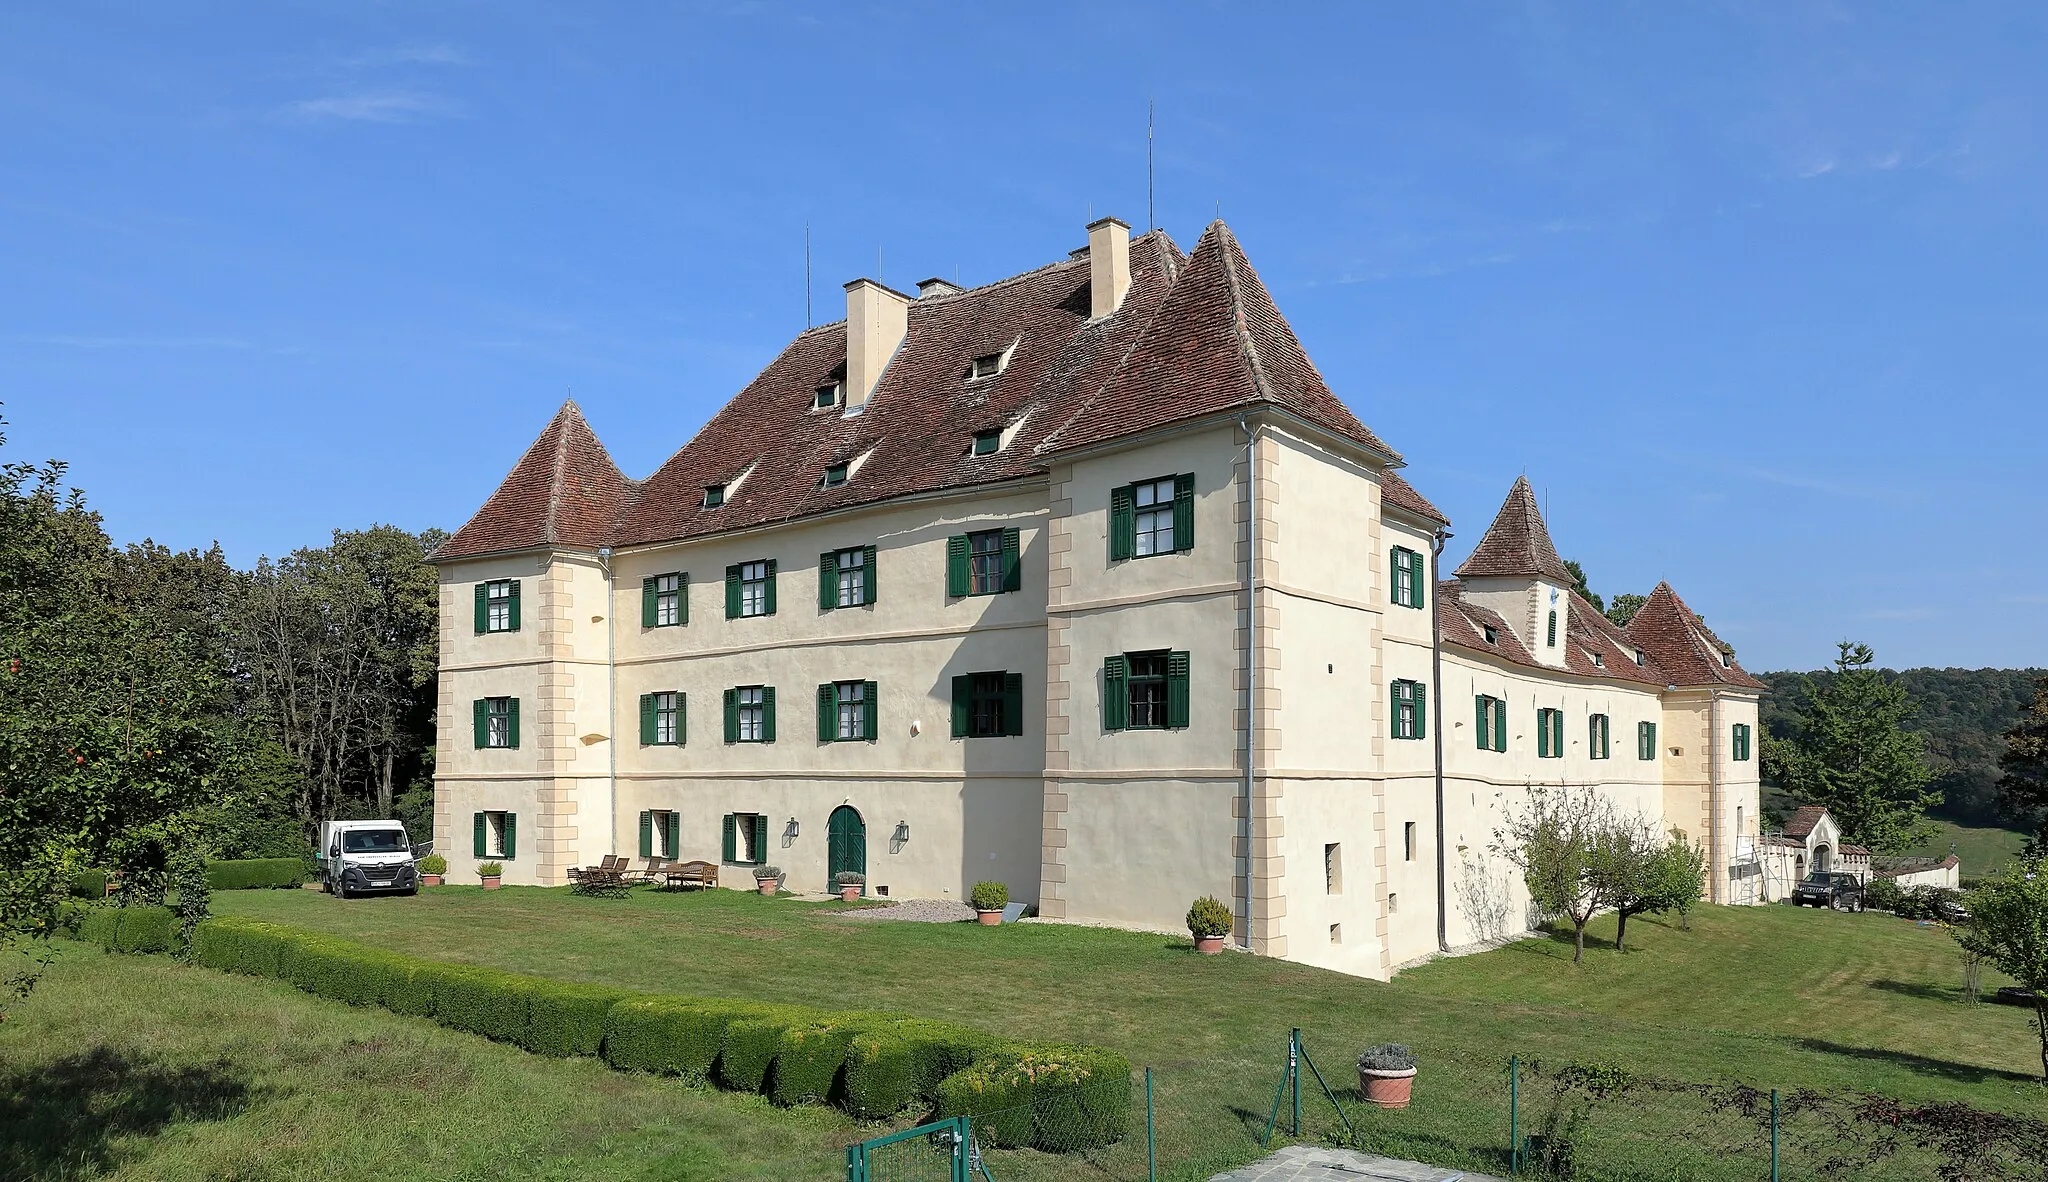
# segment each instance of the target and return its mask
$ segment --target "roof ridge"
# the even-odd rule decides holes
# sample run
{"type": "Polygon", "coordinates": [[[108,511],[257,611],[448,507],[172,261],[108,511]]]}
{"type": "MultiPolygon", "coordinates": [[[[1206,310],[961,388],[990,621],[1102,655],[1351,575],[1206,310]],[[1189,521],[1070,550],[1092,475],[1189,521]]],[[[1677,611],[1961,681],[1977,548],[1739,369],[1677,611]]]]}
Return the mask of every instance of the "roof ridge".
{"type": "Polygon", "coordinates": [[[1129,343],[1094,390],[1078,400],[1074,408],[1063,421],[1046,434],[1033,449],[1033,455],[1045,455],[1065,429],[1087,411],[1117,377],[1157,323],[1169,303],[1185,269],[1178,257],[1177,243],[1170,252],[1162,248],[1172,240],[1163,229],[1156,228],[1142,237],[1159,236],[1162,260],[1170,263],[1166,289],[1161,292],[1149,318],[1132,333],[1129,343]]]}
{"type": "MultiPolygon", "coordinates": [[[[1235,263],[1235,251],[1223,250],[1222,261],[1232,315],[1234,334],[1238,340],[1255,389],[1259,396],[1270,402],[1277,402],[1272,385],[1261,362],[1256,343],[1251,336],[1246,316],[1241,283],[1235,263]]],[[[1215,243],[1236,246],[1234,236],[1220,217],[1211,222],[1203,238],[1215,235],[1215,243]]]]}

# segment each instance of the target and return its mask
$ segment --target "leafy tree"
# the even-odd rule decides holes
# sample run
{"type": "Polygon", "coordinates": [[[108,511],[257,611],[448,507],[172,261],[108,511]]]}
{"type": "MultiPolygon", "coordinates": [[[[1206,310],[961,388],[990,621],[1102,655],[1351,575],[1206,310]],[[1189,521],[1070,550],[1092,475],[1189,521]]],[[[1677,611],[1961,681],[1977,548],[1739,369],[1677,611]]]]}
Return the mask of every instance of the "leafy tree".
{"type": "Polygon", "coordinates": [[[1659,909],[1661,904],[1656,866],[1662,846],[1651,823],[1645,817],[1622,818],[1610,816],[1594,830],[1588,874],[1598,905],[1617,911],[1616,951],[1625,951],[1626,924],[1631,916],[1659,909]]]}
{"type": "Polygon", "coordinates": [[[1798,734],[1790,740],[1766,739],[1762,752],[1766,774],[1799,799],[1828,808],[1841,825],[1845,837],[1881,853],[1897,853],[1926,834],[1925,811],[1941,799],[1927,787],[1933,777],[1923,758],[1923,737],[1903,727],[1913,710],[1899,681],[1872,667],[1875,655],[1867,645],[1845,641],[1841,642],[1833,677],[1823,684],[1806,678],[1798,734]]]}
{"type": "Polygon", "coordinates": [[[1575,965],[1583,961],[1585,926],[1604,901],[1596,871],[1599,843],[1613,824],[1612,805],[1589,788],[1578,790],[1533,786],[1526,806],[1509,812],[1505,827],[1494,834],[1493,849],[1520,870],[1534,905],[1546,916],[1568,918],[1574,926],[1575,965]]]}
{"type": "Polygon", "coordinates": [[[1614,597],[1604,610],[1604,614],[1615,624],[1620,627],[1626,627],[1641,608],[1648,601],[1646,596],[1624,593],[1614,597]]]}
{"type": "Polygon", "coordinates": [[[2048,676],[2043,676],[2036,683],[2033,700],[2028,712],[2005,733],[2006,748],[1999,760],[2001,775],[1997,785],[2003,803],[2011,816],[2025,823],[2030,821],[2035,832],[2027,850],[2032,857],[2048,857],[2048,676]]]}
{"type": "Polygon", "coordinates": [[[1675,912],[1679,917],[1681,930],[1689,930],[1690,915],[1706,893],[1707,854],[1703,845],[1690,842],[1681,830],[1672,829],[1671,840],[1663,846],[1653,868],[1655,891],[1660,905],[1652,910],[1675,912]]]}
{"type": "Polygon", "coordinates": [[[1585,572],[1579,563],[1574,560],[1566,560],[1564,565],[1574,580],[1574,590],[1592,604],[1594,608],[1604,613],[1607,609],[1604,599],[1590,589],[1585,572]]]}
{"type": "Polygon", "coordinates": [[[1967,894],[1968,923],[1953,930],[1966,953],[1975,951],[2033,994],[2044,1081],[2048,1079],[2048,858],[2009,865],[2002,873],[1983,882],[1967,894]]]}

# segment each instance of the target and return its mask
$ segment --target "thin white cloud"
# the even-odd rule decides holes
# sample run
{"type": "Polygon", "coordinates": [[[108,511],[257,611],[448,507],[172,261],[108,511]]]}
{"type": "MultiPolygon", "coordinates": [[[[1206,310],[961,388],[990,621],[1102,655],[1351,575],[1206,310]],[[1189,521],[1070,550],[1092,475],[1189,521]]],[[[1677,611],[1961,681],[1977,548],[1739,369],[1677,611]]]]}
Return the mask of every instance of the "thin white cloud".
{"type": "Polygon", "coordinates": [[[461,114],[460,108],[450,100],[430,93],[402,90],[376,90],[297,101],[287,105],[278,113],[290,119],[311,122],[334,120],[392,124],[416,122],[424,119],[453,117],[461,114]]]}
{"type": "Polygon", "coordinates": [[[343,60],[343,66],[355,68],[369,68],[406,65],[415,65],[461,67],[475,65],[475,60],[468,52],[457,46],[443,43],[430,44],[411,44],[369,51],[343,60]]]}
{"type": "Polygon", "coordinates": [[[1800,179],[1812,179],[1833,172],[1837,167],[1837,162],[1831,158],[1813,162],[1799,169],[1796,175],[1800,179]]]}

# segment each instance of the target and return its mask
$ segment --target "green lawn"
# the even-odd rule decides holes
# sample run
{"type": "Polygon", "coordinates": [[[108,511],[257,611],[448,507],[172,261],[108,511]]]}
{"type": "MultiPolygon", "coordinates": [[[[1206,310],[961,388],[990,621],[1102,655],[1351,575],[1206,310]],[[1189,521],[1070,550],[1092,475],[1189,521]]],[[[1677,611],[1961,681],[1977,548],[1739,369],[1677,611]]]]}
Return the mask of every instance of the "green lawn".
{"type": "MultiPolygon", "coordinates": [[[[2021,1010],[1959,1001],[1960,973],[1946,935],[1891,918],[1786,908],[1704,909],[1689,932],[1637,919],[1625,958],[1605,945],[1612,923],[1596,923],[1586,966],[1573,968],[1568,942],[1538,939],[1409,971],[1389,985],[1237,954],[1198,959],[1183,939],[1052,925],[920,925],[835,919],[837,908],[730,892],[586,900],[560,891],[458,887],[406,899],[339,901],[307,891],[216,894],[216,910],[303,925],[432,957],[646,989],[897,1010],[970,1022],[1011,1035],[1102,1043],[1157,1069],[1162,1159],[1207,1168],[1246,1159],[1272,1099],[1289,1027],[1299,1025],[1316,1060],[1353,1105],[1351,1055],[1373,1041],[1409,1042],[1424,1061],[1413,1109],[1366,1118],[1374,1146],[1451,1166],[1497,1169],[1506,1131],[1505,1058],[1609,1060],[1640,1074],[1699,1082],[1738,1079],[1763,1088],[1878,1091],[1907,1100],[1955,1099],[2015,1113],[2046,1115],[2034,1034],[2021,1010]]],[[[841,1171],[825,1143],[860,1135],[832,1112],[790,1112],[583,1065],[545,1062],[416,1023],[303,998],[286,988],[150,963],[141,979],[170,1000],[100,994],[108,958],[82,951],[0,1035],[0,1057],[134,1035],[92,1034],[95,1009],[170,1015],[150,1027],[170,1064],[222,1061],[272,1080],[292,1081],[301,1058],[314,1068],[303,1081],[268,1084],[291,1102],[320,1107],[352,1070],[298,1049],[300,1027],[370,1060],[361,1071],[395,1071],[400,1060],[456,1061],[502,1088],[491,1101],[441,1093],[406,1116],[448,1143],[449,1176],[515,1162],[514,1177],[540,1177],[556,1163],[605,1163],[621,1178],[666,1177],[655,1150],[682,1137],[708,1160],[735,1163],[722,1177],[832,1178],[841,1171]],[[515,1124],[517,1153],[499,1154],[490,1120],[515,1124]],[[667,1140],[632,1132],[641,1113],[673,1130],[667,1140]]],[[[1662,1162],[1663,1177],[1755,1177],[1708,1152],[1698,1113],[1658,1100],[1594,1118],[1625,1160],[1662,1162]]],[[[310,1121],[281,1144],[297,1157],[365,1174],[363,1134],[310,1121]]],[[[134,1177],[202,1175],[181,1132],[134,1177]]],[[[998,1179],[1079,1176],[1072,1163],[998,1157],[998,1179]]],[[[270,1099],[219,1126],[255,1120],[270,1099]]],[[[1316,1132],[1332,1120],[1308,1104],[1316,1132]]]]}
{"type": "Polygon", "coordinates": [[[1911,855],[1941,858],[1950,853],[1952,846],[1960,861],[1960,872],[1966,879],[1978,879],[1994,875],[2019,856],[2028,839],[2028,834],[2007,828],[1966,826],[1937,819],[1932,822],[1940,828],[1938,833],[1906,852],[1911,855]]]}

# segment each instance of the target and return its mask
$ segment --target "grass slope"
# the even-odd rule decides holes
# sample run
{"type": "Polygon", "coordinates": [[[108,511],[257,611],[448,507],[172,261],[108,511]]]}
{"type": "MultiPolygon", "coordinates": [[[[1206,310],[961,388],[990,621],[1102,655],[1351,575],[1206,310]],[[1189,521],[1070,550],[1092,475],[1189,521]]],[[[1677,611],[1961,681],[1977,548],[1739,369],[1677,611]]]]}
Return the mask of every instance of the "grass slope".
{"type": "Polygon", "coordinates": [[[2028,834],[2007,828],[1971,826],[1935,819],[1939,832],[1907,851],[1910,855],[1940,858],[1948,855],[1952,844],[1959,859],[1961,876],[1972,880],[1993,876],[2017,858],[2028,840],[2028,834]]]}

